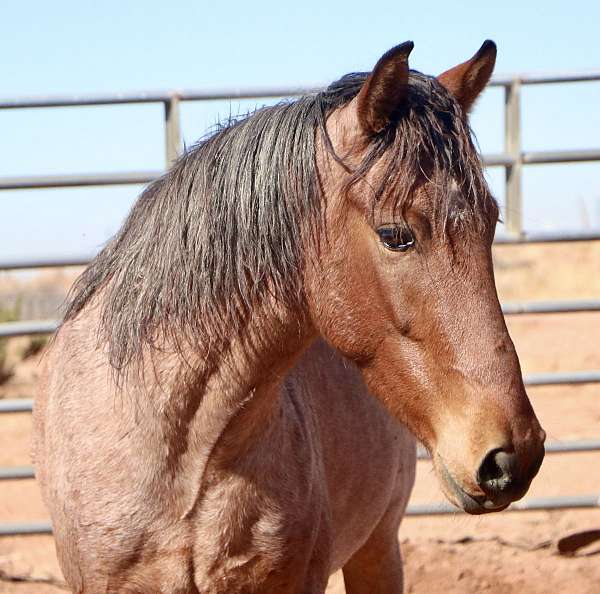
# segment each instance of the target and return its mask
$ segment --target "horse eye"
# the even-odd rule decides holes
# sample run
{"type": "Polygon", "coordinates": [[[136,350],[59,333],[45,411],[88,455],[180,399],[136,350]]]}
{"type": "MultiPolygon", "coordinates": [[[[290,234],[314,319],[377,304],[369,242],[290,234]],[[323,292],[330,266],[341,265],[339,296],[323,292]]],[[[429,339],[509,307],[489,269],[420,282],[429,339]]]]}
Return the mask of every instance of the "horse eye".
{"type": "Polygon", "coordinates": [[[386,248],[395,251],[405,252],[414,247],[415,241],[413,233],[407,226],[388,225],[377,228],[377,233],[381,241],[386,248]]]}

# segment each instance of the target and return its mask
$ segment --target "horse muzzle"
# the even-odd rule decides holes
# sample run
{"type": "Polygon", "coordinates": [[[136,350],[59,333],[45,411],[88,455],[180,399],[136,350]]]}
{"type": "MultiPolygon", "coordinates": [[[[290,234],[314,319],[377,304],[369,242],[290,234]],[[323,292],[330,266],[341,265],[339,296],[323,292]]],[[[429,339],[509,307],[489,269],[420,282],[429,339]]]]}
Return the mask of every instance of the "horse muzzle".
{"type": "Polygon", "coordinates": [[[544,456],[543,442],[539,451],[533,458],[531,463],[527,464],[524,471],[516,453],[500,448],[491,449],[483,458],[475,474],[476,493],[471,486],[464,488],[449,470],[444,460],[438,455],[436,459],[436,465],[443,489],[449,500],[467,513],[476,515],[504,510],[513,502],[522,498],[527,492],[532,481],[541,466],[544,456]]]}

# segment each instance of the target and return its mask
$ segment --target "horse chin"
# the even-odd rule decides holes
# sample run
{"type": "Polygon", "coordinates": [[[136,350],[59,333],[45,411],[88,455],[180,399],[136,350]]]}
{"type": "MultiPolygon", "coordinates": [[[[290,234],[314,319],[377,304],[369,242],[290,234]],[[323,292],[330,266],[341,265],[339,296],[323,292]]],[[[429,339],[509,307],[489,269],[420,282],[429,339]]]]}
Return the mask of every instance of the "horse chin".
{"type": "Polygon", "coordinates": [[[441,485],[444,494],[451,503],[460,509],[471,515],[478,515],[502,511],[510,505],[510,502],[499,506],[484,496],[486,495],[472,495],[466,492],[457,482],[448,470],[443,460],[438,455],[435,465],[441,485]]]}

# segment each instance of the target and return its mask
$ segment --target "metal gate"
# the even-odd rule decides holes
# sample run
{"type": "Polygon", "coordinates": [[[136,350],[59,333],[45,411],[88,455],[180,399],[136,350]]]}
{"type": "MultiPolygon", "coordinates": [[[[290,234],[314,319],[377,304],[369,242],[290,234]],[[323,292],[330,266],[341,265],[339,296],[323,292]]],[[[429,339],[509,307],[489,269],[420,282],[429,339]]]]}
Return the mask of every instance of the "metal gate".
{"type": "MultiPolygon", "coordinates": [[[[600,230],[584,232],[525,233],[522,224],[522,170],[526,165],[600,161],[600,149],[552,151],[523,151],[521,143],[521,89],[523,85],[558,84],[587,81],[600,81],[600,72],[561,74],[546,76],[518,76],[493,79],[489,86],[504,88],[504,114],[505,130],[504,153],[483,155],[486,166],[499,166],[505,169],[506,183],[505,234],[496,237],[497,244],[521,244],[600,240],[600,230]]],[[[56,96],[20,99],[0,99],[0,109],[24,109],[129,104],[162,103],[164,107],[165,159],[167,168],[178,156],[181,149],[181,136],[179,114],[181,102],[292,97],[318,91],[317,87],[266,87],[209,91],[187,90],[158,93],[139,93],[84,96],[56,96]]],[[[0,190],[55,188],[149,183],[160,175],[163,171],[129,171],[119,173],[62,175],[0,178],[0,190]]],[[[600,299],[592,300],[503,303],[504,315],[563,313],[600,311],[600,299]]],[[[600,507],[600,493],[587,496],[568,496],[528,499],[512,504],[508,511],[586,508],[600,507]]],[[[0,258],[0,271],[82,265],[87,264],[93,255],[74,254],[68,257],[0,258]]],[[[600,383],[600,370],[531,374],[524,377],[525,386],[542,386],[568,384],[600,383]]],[[[58,324],[56,320],[0,323],[0,338],[52,333],[58,324]]],[[[547,454],[600,451],[600,438],[587,440],[547,443],[547,454]]],[[[0,524],[0,535],[51,533],[50,522],[0,524]]],[[[407,515],[429,515],[453,513],[458,511],[445,502],[434,505],[411,505],[407,510],[407,515]]],[[[0,399],[0,413],[30,413],[32,408],[32,399],[0,399]]],[[[34,479],[32,467],[0,467],[0,480],[34,479]]],[[[419,459],[427,459],[427,454],[420,449],[419,459]]]]}

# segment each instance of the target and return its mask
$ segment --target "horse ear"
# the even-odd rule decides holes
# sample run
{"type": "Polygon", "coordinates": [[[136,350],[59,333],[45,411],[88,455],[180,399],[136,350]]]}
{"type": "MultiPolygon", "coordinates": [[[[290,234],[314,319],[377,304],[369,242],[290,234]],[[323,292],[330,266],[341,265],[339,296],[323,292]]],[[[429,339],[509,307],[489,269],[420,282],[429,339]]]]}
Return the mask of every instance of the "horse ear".
{"type": "Polygon", "coordinates": [[[401,109],[407,94],[409,70],[408,63],[408,57],[414,46],[413,41],[407,41],[391,49],[382,56],[363,85],[357,97],[357,110],[359,123],[364,133],[368,136],[372,136],[380,132],[391,122],[401,109]]]}
{"type": "Polygon", "coordinates": [[[439,82],[455,97],[465,113],[468,113],[478,96],[488,83],[494,68],[497,53],[496,44],[490,40],[486,40],[476,54],[469,60],[456,66],[437,77],[439,82]]]}

